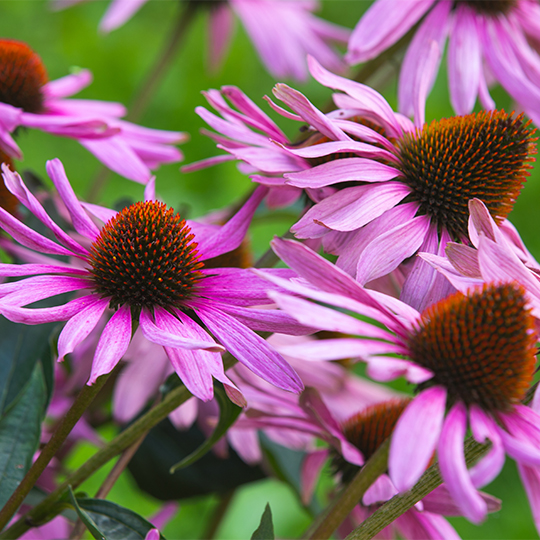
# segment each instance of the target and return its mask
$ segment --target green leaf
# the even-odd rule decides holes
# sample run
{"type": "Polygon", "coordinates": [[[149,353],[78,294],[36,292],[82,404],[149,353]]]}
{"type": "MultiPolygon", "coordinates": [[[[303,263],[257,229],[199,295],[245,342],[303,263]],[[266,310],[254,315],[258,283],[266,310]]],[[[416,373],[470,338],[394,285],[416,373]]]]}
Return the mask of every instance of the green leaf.
{"type": "Polygon", "coordinates": [[[178,470],[173,474],[169,474],[170,467],[205,442],[205,437],[195,423],[190,429],[179,431],[167,419],[152,428],[128,466],[138,485],[141,489],[160,500],[178,500],[213,493],[225,493],[241,485],[267,477],[258,465],[251,466],[245,463],[232,448],[228,448],[228,458],[217,457],[213,452],[209,452],[198,461],[188,467],[178,470]]]}
{"type": "Polygon", "coordinates": [[[215,386],[215,396],[218,402],[220,410],[220,417],[217,425],[212,434],[203,444],[190,454],[179,462],[174,465],[170,468],[171,475],[177,470],[188,466],[197,461],[211,449],[221,438],[235,421],[243,409],[231,402],[222,386],[215,386]]]}
{"type": "Polygon", "coordinates": [[[261,519],[259,527],[256,529],[251,537],[251,540],[274,540],[274,530],[270,505],[267,503],[261,519]]]}
{"type": "MultiPolygon", "coordinates": [[[[31,326],[20,324],[16,324],[0,316],[0,415],[4,414],[14,403],[32,375],[38,359],[43,361],[45,373],[50,374],[51,355],[49,337],[55,326],[54,324],[47,324],[31,326]]],[[[47,382],[48,394],[52,393],[52,383],[47,382]]],[[[52,378],[48,375],[47,379],[52,378]]]]}
{"type": "Polygon", "coordinates": [[[43,370],[41,363],[37,363],[28,379],[27,383],[9,409],[0,420],[0,508],[5,504],[31,466],[33,455],[38,447],[41,430],[41,423],[44,415],[47,393],[43,370]]]}
{"type": "Polygon", "coordinates": [[[69,494],[71,502],[80,519],[87,528],[94,538],[98,540],[107,540],[106,536],[101,531],[90,515],[81,508],[74,493],[73,492],[71,486],[69,486],[69,494]]]}
{"type": "MultiPolygon", "coordinates": [[[[150,522],[134,512],[115,503],[106,500],[89,498],[76,498],[71,492],[72,502],[83,523],[87,526],[94,538],[101,540],[144,540],[147,534],[150,530],[155,528],[150,522]]],[[[160,533],[160,540],[166,539],[160,533]]]]}

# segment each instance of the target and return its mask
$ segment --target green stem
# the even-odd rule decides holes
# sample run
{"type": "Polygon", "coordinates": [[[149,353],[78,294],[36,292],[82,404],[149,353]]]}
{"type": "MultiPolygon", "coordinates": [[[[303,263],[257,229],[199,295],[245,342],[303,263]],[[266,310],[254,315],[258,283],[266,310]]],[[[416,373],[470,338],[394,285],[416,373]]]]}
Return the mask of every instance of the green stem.
{"type": "Polygon", "coordinates": [[[233,499],[235,491],[231,490],[221,495],[217,506],[215,509],[208,527],[205,532],[203,536],[203,540],[213,540],[233,499]]]}
{"type": "Polygon", "coordinates": [[[129,109],[126,119],[130,121],[137,121],[142,115],[156,89],[159,85],[174,59],[178,49],[187,33],[187,30],[193,19],[197,6],[197,2],[187,2],[187,6],[183,7],[168,39],[161,52],[157,57],[157,61],[152,67],[129,109]]]}
{"type": "Polygon", "coordinates": [[[302,537],[306,540],[324,540],[328,539],[362,498],[364,494],[377,478],[387,470],[387,465],[390,439],[387,439],[377,450],[355,476],[351,482],[345,486],[335,499],[330,504],[319,516],[302,537]]]}
{"type": "MultiPolygon", "coordinates": [[[[128,427],[103,448],[95,454],[78,469],[69,475],[61,485],[8,529],[0,535],[0,539],[11,539],[19,537],[32,527],[41,525],[52,519],[62,510],[62,506],[57,504],[70,484],[74,490],[96,471],[113,458],[135,443],[141,436],[164,419],[175,409],[189,399],[191,395],[184,385],[174,389],[165,396],[162,401],[128,427]]],[[[223,358],[224,370],[230,369],[237,361],[229,354],[224,354],[223,358]]]]}
{"type": "Polygon", "coordinates": [[[25,476],[3,508],[0,512],[0,531],[6,526],[51,460],[56,454],[74,427],[88,407],[102,388],[108,378],[108,375],[103,375],[91,386],[85,385],[80,392],[72,406],[57,427],[54,433],[49,441],[42,450],[39,456],[25,476]]]}
{"type": "MultiPolygon", "coordinates": [[[[424,474],[416,485],[409,491],[403,494],[397,495],[383,505],[348,536],[345,540],[368,540],[372,538],[396,519],[403,514],[442,483],[442,479],[440,473],[438,465],[434,463],[424,474]]],[[[485,454],[490,447],[490,444],[485,445],[479,444],[470,437],[465,443],[465,458],[468,468],[476,462],[485,454]]]]}

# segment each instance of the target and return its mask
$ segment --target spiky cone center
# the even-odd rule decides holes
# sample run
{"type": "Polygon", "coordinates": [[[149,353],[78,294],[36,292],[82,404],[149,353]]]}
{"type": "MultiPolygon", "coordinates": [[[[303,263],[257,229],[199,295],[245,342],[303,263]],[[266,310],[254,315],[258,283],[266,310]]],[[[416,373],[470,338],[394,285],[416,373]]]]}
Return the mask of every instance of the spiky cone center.
{"type": "Polygon", "coordinates": [[[0,101],[31,113],[40,113],[43,109],[43,96],[42,87],[48,80],[46,70],[39,56],[25,43],[13,40],[4,39],[0,41],[0,101]]]}
{"type": "Polygon", "coordinates": [[[95,290],[104,297],[110,298],[110,307],[117,308],[126,304],[130,306],[134,314],[138,314],[142,308],[152,309],[158,306],[169,310],[183,307],[183,303],[194,295],[196,286],[204,276],[199,270],[203,267],[193,235],[183,219],[165,204],[154,201],[147,201],[134,204],[122,210],[105,225],[92,245],[90,257],[91,272],[95,290]]]}
{"type": "Polygon", "coordinates": [[[532,381],[535,369],[536,337],[533,318],[527,305],[523,289],[515,283],[502,284],[486,284],[482,289],[467,296],[457,293],[429,307],[423,312],[418,326],[407,339],[411,360],[433,372],[435,376],[422,386],[440,385],[447,389],[450,403],[460,401],[468,405],[476,404],[487,411],[508,411],[513,405],[522,401],[532,381]]]}
{"type": "Polygon", "coordinates": [[[516,2],[515,0],[467,0],[466,3],[475,10],[478,14],[484,14],[494,16],[507,13],[515,6],[516,2]]]}
{"type": "MultiPolygon", "coordinates": [[[[343,429],[346,439],[360,451],[366,461],[371,457],[387,438],[391,435],[398,420],[405,408],[412,401],[407,398],[390,400],[370,406],[349,418],[343,425],[343,429]]],[[[358,471],[358,467],[345,460],[337,451],[333,456],[332,465],[336,473],[340,473],[342,482],[347,484],[358,471]]]]}
{"type": "Polygon", "coordinates": [[[401,162],[400,168],[404,176],[404,181],[413,190],[408,200],[416,201],[420,205],[419,213],[428,215],[440,229],[446,229],[456,241],[466,238],[469,214],[468,205],[469,200],[475,198],[482,200],[495,220],[499,222],[508,215],[529,173],[536,149],[534,134],[535,130],[529,129],[530,121],[524,123],[522,114],[517,116],[500,111],[481,111],[483,112],[434,121],[413,133],[406,134],[397,144],[401,162]]]}

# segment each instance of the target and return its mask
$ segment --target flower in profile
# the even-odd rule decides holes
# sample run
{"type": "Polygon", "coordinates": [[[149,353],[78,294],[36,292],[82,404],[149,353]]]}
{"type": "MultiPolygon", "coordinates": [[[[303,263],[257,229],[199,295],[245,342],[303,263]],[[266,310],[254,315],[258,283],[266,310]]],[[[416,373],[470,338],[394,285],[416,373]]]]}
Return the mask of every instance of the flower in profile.
{"type": "Polygon", "coordinates": [[[419,80],[426,80],[426,96],[434,81],[438,70],[439,61],[429,64],[424,61],[434,43],[442,53],[448,38],[448,78],[451,103],[457,114],[464,115],[471,112],[478,96],[485,109],[495,109],[495,104],[488,92],[488,83],[496,79],[536,123],[540,123],[540,90],[537,83],[540,70],[540,58],[533,46],[540,38],[540,6],[533,0],[464,1],[430,0],[399,2],[391,0],[377,0],[362,17],[351,36],[346,57],[347,63],[356,64],[374,58],[397,41],[418,24],[403,61],[399,82],[399,110],[405,114],[412,114],[419,80]]]}
{"type": "MultiPolygon", "coordinates": [[[[293,78],[297,80],[305,80],[307,76],[305,56],[309,53],[330,69],[343,72],[344,65],[337,51],[330,45],[332,42],[344,44],[349,40],[350,30],[317,17],[312,12],[317,8],[318,2],[291,0],[217,0],[213,1],[189,0],[185,9],[192,10],[202,8],[209,8],[209,61],[212,68],[219,66],[228,48],[234,28],[234,14],[239,18],[268,71],[276,78],[293,78]]],[[[121,26],[134,15],[147,0],[113,0],[100,23],[100,31],[109,32],[121,26]]],[[[84,0],[54,0],[54,5],[59,8],[69,6],[84,0]]]]}
{"type": "Polygon", "coordinates": [[[0,223],[4,230],[25,247],[42,254],[61,255],[78,259],[79,263],[61,263],[51,258],[49,264],[1,264],[0,275],[24,278],[0,285],[0,313],[11,320],[28,324],[68,320],[58,338],[58,355],[61,360],[79,346],[106,313],[113,311],[97,343],[88,384],[92,384],[99,376],[110,372],[124,355],[131,341],[133,324],[138,323],[146,339],[163,346],[175,370],[188,389],[200,399],[208,400],[213,396],[212,376],[233,390],[234,386],[224,374],[220,352],[226,350],[260,376],[282,388],[295,392],[301,390],[302,384],[295,372],[254,330],[306,333],[288,316],[284,318],[278,311],[263,308],[270,302],[266,297],[266,283],[247,270],[235,268],[204,268],[204,261],[236,248],[242,242],[253,214],[266,193],[264,188],[257,189],[242,208],[222,227],[185,221],[171,208],[155,200],[152,182],[148,184],[144,201],[133,204],[118,212],[91,205],[83,206],[77,199],[58,159],[47,162],[47,170],[69,212],[75,230],[90,245],[89,249],[66,233],[51,219],[17,174],[4,167],[4,178],[9,190],[51,231],[58,242],[47,239],[0,208],[0,223]],[[55,307],[26,307],[40,300],[80,290],[79,296],[55,307]],[[85,207],[106,224],[98,228],[87,213],[85,207]],[[209,332],[221,343],[216,343],[209,332]]]}
{"type": "Polygon", "coordinates": [[[0,61],[2,65],[0,76],[0,149],[12,157],[22,159],[22,152],[13,138],[19,127],[38,129],[54,135],[76,139],[110,169],[127,178],[142,183],[147,183],[151,176],[150,170],[157,168],[160,164],[180,161],[183,154],[173,145],[187,140],[187,134],[146,128],[120,119],[126,114],[125,108],[118,103],[93,100],[65,99],[89,86],[92,79],[91,71],[83,70],[54,81],[48,81],[45,67],[38,55],[24,42],[2,39],[0,43],[0,61]]]}
{"type": "Polygon", "coordinates": [[[323,306],[274,291],[269,294],[281,307],[304,324],[333,331],[340,327],[361,337],[343,339],[305,349],[302,354],[329,360],[344,354],[358,357],[368,363],[368,374],[380,380],[389,380],[403,374],[409,381],[418,385],[418,393],[405,410],[396,425],[390,449],[389,475],[398,491],[409,490],[423,474],[436,449],[442,477],[449,491],[465,516],[476,523],[486,516],[487,507],[475,488],[487,483],[498,475],[507,453],[522,465],[540,466],[540,418],[536,412],[521,404],[533,381],[536,361],[536,337],[534,321],[524,288],[514,282],[489,283],[468,292],[468,297],[459,292],[431,306],[421,313],[399,300],[363,288],[346,274],[301,244],[289,241],[274,241],[274,249],[283,260],[312,286],[308,287],[296,282],[267,277],[293,293],[370,318],[363,321],[323,306]],[[491,442],[491,449],[479,463],[468,470],[465,462],[463,442],[468,427],[478,443],[491,442]]]}

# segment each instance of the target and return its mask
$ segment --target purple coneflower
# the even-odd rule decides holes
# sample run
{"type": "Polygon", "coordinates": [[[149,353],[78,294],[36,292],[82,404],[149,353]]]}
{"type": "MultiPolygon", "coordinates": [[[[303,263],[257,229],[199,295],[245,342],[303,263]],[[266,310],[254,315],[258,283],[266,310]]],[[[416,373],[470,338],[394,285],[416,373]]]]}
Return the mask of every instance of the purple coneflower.
{"type": "Polygon", "coordinates": [[[4,167],[4,179],[9,190],[52,232],[58,243],[39,234],[0,208],[0,225],[20,244],[36,252],[77,258],[79,263],[64,263],[51,259],[49,264],[0,264],[0,275],[12,277],[33,276],[0,285],[0,312],[11,320],[28,324],[67,320],[58,340],[58,354],[60,359],[74,350],[89,334],[108,310],[112,310],[112,316],[103,329],[96,348],[88,383],[92,384],[99,376],[110,372],[126,352],[132,337],[132,324],[138,323],[146,339],[163,346],[178,375],[192,393],[201,399],[208,400],[213,396],[212,376],[234,389],[224,372],[219,352],[226,349],[255,373],[282,388],[295,392],[301,391],[302,383],[292,368],[253,330],[289,332],[302,332],[288,315],[285,319],[277,310],[264,309],[267,284],[247,270],[236,268],[204,268],[204,261],[235,249],[242,241],[254,212],[265,195],[265,188],[257,189],[242,208],[223,227],[187,222],[164,204],[155,200],[152,181],[147,187],[145,200],[131,205],[118,212],[92,205],[82,205],[77,199],[58,159],[47,162],[47,170],[70,214],[75,231],[91,244],[89,249],[63,231],[47,214],[37,199],[29,192],[19,175],[4,167]],[[40,300],[80,290],[78,297],[58,306],[46,308],[24,307],[40,300]],[[87,208],[106,224],[98,228],[87,214],[87,208]],[[216,343],[208,331],[221,343],[216,343]]]}
{"type": "Polygon", "coordinates": [[[11,135],[20,127],[37,129],[56,135],[75,139],[108,167],[122,176],[141,183],[146,183],[151,177],[150,169],[156,169],[160,164],[180,161],[183,157],[180,151],[172,145],[184,142],[188,136],[183,133],[158,130],[142,127],[120,119],[127,113],[124,106],[119,103],[90,100],[64,99],[84,89],[91,83],[92,77],[90,71],[86,70],[49,82],[46,69],[38,55],[22,42],[4,39],[0,41],[0,61],[2,68],[0,75],[0,148],[13,158],[22,159],[22,153],[11,135]]]}
{"type": "MultiPolygon", "coordinates": [[[[239,18],[268,71],[276,78],[293,78],[301,81],[307,78],[306,55],[310,54],[330,69],[342,72],[345,67],[337,51],[333,49],[330,43],[346,44],[350,35],[350,30],[314,16],[312,12],[318,7],[318,2],[313,0],[216,0],[212,1],[188,0],[188,10],[197,7],[209,7],[209,56],[210,66],[214,69],[220,65],[227,50],[234,28],[234,14],[239,18]]],[[[100,31],[109,32],[121,26],[134,15],[147,0],[113,0],[100,24],[100,31]]],[[[78,3],[84,0],[55,0],[53,4],[57,7],[66,7],[78,3]]]]}
{"type": "Polygon", "coordinates": [[[538,85],[540,74],[540,57],[534,47],[540,38],[540,7],[535,0],[503,0],[495,1],[475,0],[455,2],[448,0],[377,0],[367,11],[352,33],[346,59],[351,65],[374,58],[396,42],[417,24],[417,28],[403,61],[399,83],[399,109],[406,115],[412,114],[419,80],[426,80],[425,98],[436,77],[440,56],[436,62],[430,63],[424,61],[435,43],[441,54],[448,38],[448,76],[451,102],[457,114],[463,115],[471,112],[478,96],[485,109],[495,109],[495,104],[488,92],[488,84],[495,78],[536,123],[540,123],[540,89],[538,85]]]}
{"type": "Polygon", "coordinates": [[[524,466],[540,466],[540,418],[536,412],[521,404],[533,380],[536,360],[534,321],[523,288],[514,282],[488,284],[465,295],[457,293],[433,305],[421,313],[400,301],[377,292],[366,290],[346,274],[301,244],[289,241],[274,241],[274,249],[284,261],[319,290],[298,283],[268,278],[297,294],[368,317],[367,322],[296,297],[274,292],[269,293],[279,306],[305,324],[331,331],[339,329],[362,337],[334,340],[298,351],[299,355],[315,356],[321,359],[336,359],[343,355],[357,356],[368,363],[368,374],[384,381],[403,373],[410,382],[418,384],[418,392],[399,420],[392,438],[389,462],[390,477],[399,491],[409,490],[421,476],[436,450],[442,475],[448,489],[466,517],[477,523],[485,517],[487,507],[475,488],[489,482],[500,472],[506,452],[524,466]],[[465,463],[463,443],[468,426],[477,442],[491,441],[492,448],[480,462],[468,471],[465,463]],[[383,324],[386,328],[381,328],[368,320],[383,324]]]}

